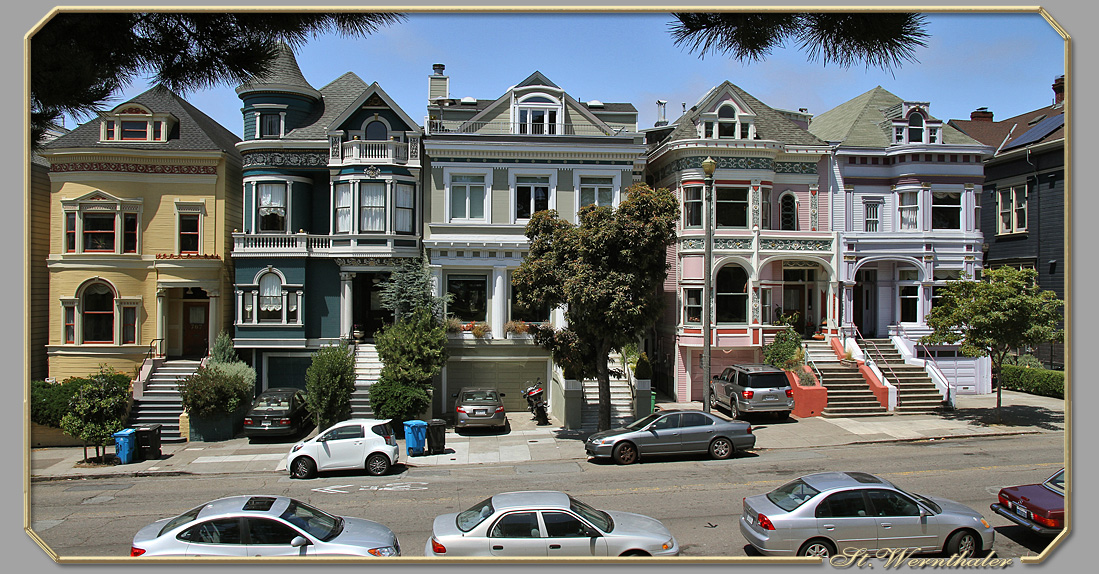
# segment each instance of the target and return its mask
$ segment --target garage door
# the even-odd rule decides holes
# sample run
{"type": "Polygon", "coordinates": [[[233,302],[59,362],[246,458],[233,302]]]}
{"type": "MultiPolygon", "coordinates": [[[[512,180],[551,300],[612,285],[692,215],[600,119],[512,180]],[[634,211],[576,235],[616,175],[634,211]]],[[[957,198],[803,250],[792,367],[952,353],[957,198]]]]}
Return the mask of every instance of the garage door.
{"type": "Polygon", "coordinates": [[[452,412],[455,400],[451,395],[458,392],[462,386],[482,386],[496,389],[505,395],[503,401],[507,412],[525,411],[528,405],[520,392],[539,378],[544,385],[546,382],[547,360],[531,360],[521,361],[448,361],[446,376],[447,380],[447,412],[452,412]]]}

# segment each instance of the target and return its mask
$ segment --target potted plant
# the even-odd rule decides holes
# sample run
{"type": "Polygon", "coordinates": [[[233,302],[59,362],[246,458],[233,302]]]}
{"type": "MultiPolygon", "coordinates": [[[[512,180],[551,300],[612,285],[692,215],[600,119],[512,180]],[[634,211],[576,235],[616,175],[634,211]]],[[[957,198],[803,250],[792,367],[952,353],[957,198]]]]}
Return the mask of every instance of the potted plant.
{"type": "Polygon", "coordinates": [[[362,325],[355,324],[352,331],[352,336],[355,342],[362,342],[365,338],[365,333],[361,326],[362,325]]]}
{"type": "Polygon", "coordinates": [[[212,362],[208,366],[200,367],[193,375],[180,379],[178,386],[182,404],[189,417],[192,438],[208,442],[232,439],[243,426],[243,418],[249,407],[254,393],[255,371],[243,362],[224,363],[212,362]]]}
{"type": "Polygon", "coordinates": [[[488,324],[484,322],[476,322],[471,326],[470,331],[474,337],[480,338],[484,338],[490,335],[490,328],[488,324]]]}
{"type": "Polygon", "coordinates": [[[452,316],[448,316],[445,321],[444,326],[447,334],[460,334],[463,330],[463,324],[459,318],[452,316]]]}
{"type": "Polygon", "coordinates": [[[507,322],[505,325],[505,330],[507,334],[514,337],[527,335],[530,331],[530,325],[523,321],[517,321],[513,320],[507,322]]]}

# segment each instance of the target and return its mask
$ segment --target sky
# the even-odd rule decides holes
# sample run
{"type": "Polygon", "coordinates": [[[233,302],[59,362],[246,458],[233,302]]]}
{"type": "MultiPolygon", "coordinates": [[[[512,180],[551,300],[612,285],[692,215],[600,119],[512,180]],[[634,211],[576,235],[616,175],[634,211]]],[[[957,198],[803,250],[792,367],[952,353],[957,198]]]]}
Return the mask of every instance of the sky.
{"type": "MultiPolygon", "coordinates": [[[[810,60],[796,46],[777,49],[762,62],[742,63],[722,54],[698,55],[675,45],[669,32],[672,15],[664,13],[484,13],[412,12],[406,21],[361,39],[326,35],[308,42],[296,56],[305,77],[317,90],[350,70],[368,83],[376,82],[415,120],[423,125],[432,64],[445,64],[452,98],[495,99],[537,70],[579,101],[630,102],[637,108],[639,129],[651,128],[657,119],[657,100],[666,100],[669,121],[697,102],[709,89],[727,79],[773,108],[792,110],[804,108],[816,116],[880,85],[904,100],[930,102],[930,113],[939,120],[968,119],[973,110],[986,106],[999,121],[1053,103],[1052,80],[1065,73],[1064,40],[1038,13],[943,13],[927,15],[927,48],[917,48],[916,59],[890,71],[857,65],[847,69],[810,60]]],[[[230,85],[181,95],[240,137],[242,129],[241,102],[230,85]]],[[[144,91],[151,85],[144,78],[132,83],[112,106],[144,91]]],[[[74,128],[77,122],[69,118],[65,127],[74,128]]]]}

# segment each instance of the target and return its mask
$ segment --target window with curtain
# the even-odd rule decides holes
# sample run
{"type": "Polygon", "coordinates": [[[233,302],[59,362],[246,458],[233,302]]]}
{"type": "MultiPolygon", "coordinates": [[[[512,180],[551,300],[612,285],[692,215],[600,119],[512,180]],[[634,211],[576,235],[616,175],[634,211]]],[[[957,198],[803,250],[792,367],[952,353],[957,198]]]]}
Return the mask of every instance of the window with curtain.
{"type": "Polygon", "coordinates": [[[259,199],[258,214],[258,232],[287,232],[287,227],[286,217],[287,213],[286,183],[259,183],[258,188],[259,199]]]}
{"type": "Polygon", "coordinates": [[[335,222],[335,233],[351,233],[352,213],[352,191],[350,182],[338,182],[334,186],[335,222]]]}
{"type": "Polygon", "coordinates": [[[414,232],[413,220],[415,204],[414,197],[414,186],[406,184],[396,184],[394,195],[394,231],[397,233],[409,234],[414,232]]]}
{"type": "Polygon", "coordinates": [[[899,194],[899,204],[900,226],[900,230],[917,230],[918,202],[918,192],[905,192],[899,194]]]}
{"type": "Polygon", "coordinates": [[[360,232],[385,232],[385,184],[380,182],[365,182],[360,185],[360,232]]]}
{"type": "Polygon", "coordinates": [[[260,298],[258,316],[259,321],[264,322],[282,322],[282,309],[283,305],[282,296],[282,285],[281,280],[275,273],[267,273],[260,278],[259,285],[260,298]]]}

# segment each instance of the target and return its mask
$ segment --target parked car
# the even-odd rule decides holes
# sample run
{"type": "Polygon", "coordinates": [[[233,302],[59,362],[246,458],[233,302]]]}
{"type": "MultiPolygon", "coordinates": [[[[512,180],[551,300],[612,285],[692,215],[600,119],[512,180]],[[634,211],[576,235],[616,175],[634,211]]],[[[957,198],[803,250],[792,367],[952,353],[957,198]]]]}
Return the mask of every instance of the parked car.
{"type": "Polygon", "coordinates": [[[999,503],[994,503],[989,507],[996,513],[1042,536],[1054,536],[1062,531],[1064,524],[1064,470],[1063,468],[1040,484],[1032,484],[1002,488],[998,494],[999,503]]]}
{"type": "Polygon", "coordinates": [[[435,518],[431,537],[425,545],[425,556],[673,556],[679,553],[678,544],[667,528],[658,520],[638,514],[623,512],[598,510],[562,492],[550,491],[529,491],[496,494],[461,512],[441,515],[435,518]]]}
{"type": "Polygon", "coordinates": [[[611,457],[617,464],[632,464],[642,457],[656,454],[707,453],[716,460],[730,458],[735,452],[751,449],[755,444],[755,437],[749,424],[741,421],[728,421],[715,415],[697,410],[662,410],[643,417],[624,427],[595,433],[585,441],[585,452],[592,457],[611,457]]]}
{"type": "Polygon", "coordinates": [[[712,378],[709,384],[710,404],[725,407],[733,418],[740,418],[741,414],[765,412],[773,413],[781,418],[787,417],[794,408],[795,403],[791,386],[785,372],[770,365],[762,364],[742,364],[728,367],[719,375],[712,378]]]}
{"type": "Polygon", "coordinates": [[[283,436],[295,436],[310,424],[311,418],[304,391],[294,388],[272,388],[261,392],[244,418],[244,435],[248,437],[283,436]]]}
{"type": "Polygon", "coordinates": [[[485,427],[504,427],[508,423],[502,399],[505,395],[492,388],[470,387],[464,387],[459,392],[451,395],[457,399],[455,403],[456,419],[455,428],[458,429],[476,426],[485,427]]]}
{"type": "Polygon", "coordinates": [[[762,554],[785,556],[791,555],[828,557],[849,549],[867,549],[872,555],[876,549],[911,548],[919,552],[944,552],[950,555],[966,553],[971,556],[992,549],[995,531],[979,512],[954,501],[909,493],[882,478],[862,472],[824,472],[800,477],[768,493],[745,498],[739,523],[742,536],[762,554]]]}
{"type": "Polygon", "coordinates": [[[353,419],[340,422],[319,433],[313,438],[295,443],[287,456],[287,467],[292,478],[312,478],[319,471],[354,469],[364,468],[372,476],[385,475],[398,460],[398,445],[389,419],[382,420],[368,419],[353,419]]]}
{"type": "Polygon", "coordinates": [[[255,495],[251,496],[234,496],[211,501],[172,518],[161,519],[139,530],[132,541],[131,556],[220,556],[224,557],[345,555],[350,556],[400,556],[399,541],[390,528],[376,522],[359,518],[335,516],[292,498],[280,496],[255,495]]]}

